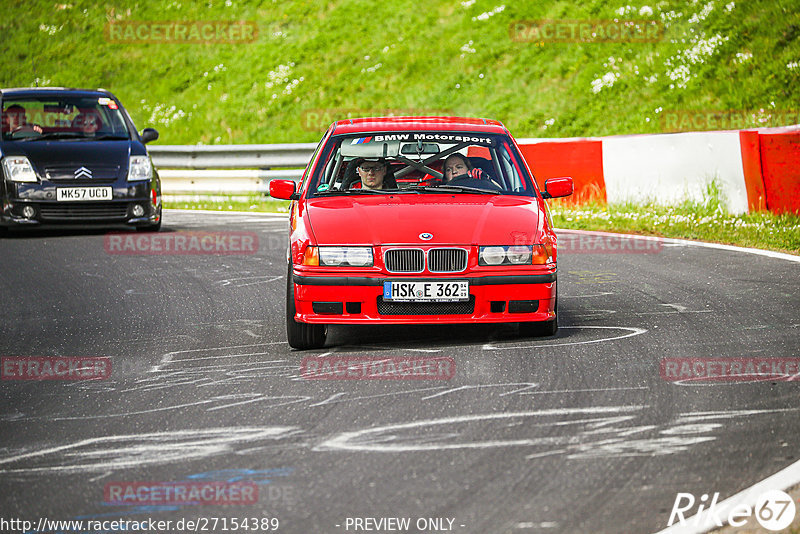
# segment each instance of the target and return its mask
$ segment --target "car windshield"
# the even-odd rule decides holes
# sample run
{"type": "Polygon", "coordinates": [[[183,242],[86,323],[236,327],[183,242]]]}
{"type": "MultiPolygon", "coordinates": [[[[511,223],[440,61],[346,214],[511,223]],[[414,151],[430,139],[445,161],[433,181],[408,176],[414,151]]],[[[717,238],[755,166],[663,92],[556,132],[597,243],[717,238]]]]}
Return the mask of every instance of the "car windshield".
{"type": "Polygon", "coordinates": [[[111,98],[99,96],[85,96],[53,95],[22,98],[13,98],[5,97],[2,102],[2,137],[4,141],[129,139],[130,135],[121,111],[116,101],[111,98]]]}
{"type": "Polygon", "coordinates": [[[466,193],[479,194],[502,194],[536,196],[536,191],[519,154],[507,136],[464,132],[399,132],[338,136],[332,137],[311,179],[309,196],[356,195],[400,193],[417,194],[466,193]]]}

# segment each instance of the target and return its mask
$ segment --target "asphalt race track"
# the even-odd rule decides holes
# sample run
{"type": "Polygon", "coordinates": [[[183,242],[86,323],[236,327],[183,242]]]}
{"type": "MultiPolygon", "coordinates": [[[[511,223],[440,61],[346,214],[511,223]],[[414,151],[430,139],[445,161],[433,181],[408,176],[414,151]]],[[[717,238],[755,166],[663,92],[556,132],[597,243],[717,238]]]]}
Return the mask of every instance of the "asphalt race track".
{"type": "Polygon", "coordinates": [[[687,382],[664,379],[660,365],[665,358],[798,358],[800,343],[800,264],[776,257],[669,243],[647,251],[562,250],[559,255],[560,330],[554,338],[518,339],[513,326],[332,327],[325,350],[295,352],[285,342],[286,217],[167,211],[162,234],[183,231],[255,232],[256,254],[110,254],[106,231],[87,229],[16,234],[0,241],[0,356],[100,356],[112,359],[111,378],[91,381],[3,381],[0,385],[0,506],[3,516],[30,520],[115,519],[279,518],[279,532],[304,534],[356,532],[354,518],[406,518],[430,527],[398,532],[519,533],[560,532],[658,532],[666,527],[677,493],[720,494],[720,501],[799,461],[800,410],[798,382],[765,380],[687,382]],[[450,357],[456,364],[451,380],[309,380],[299,376],[302,358],[322,355],[370,357],[450,357]],[[255,481],[259,500],[249,506],[110,504],[103,495],[109,482],[255,481]]]}

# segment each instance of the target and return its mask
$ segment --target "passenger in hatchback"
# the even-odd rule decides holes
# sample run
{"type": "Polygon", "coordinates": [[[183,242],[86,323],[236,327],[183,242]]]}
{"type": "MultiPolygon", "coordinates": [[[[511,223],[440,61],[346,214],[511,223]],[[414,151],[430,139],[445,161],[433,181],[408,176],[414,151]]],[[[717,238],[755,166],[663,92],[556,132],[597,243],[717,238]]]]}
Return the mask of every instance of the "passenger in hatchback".
{"type": "Polygon", "coordinates": [[[101,124],[101,120],[97,113],[91,112],[82,112],[73,119],[72,124],[72,128],[86,135],[94,135],[100,128],[101,124]]]}

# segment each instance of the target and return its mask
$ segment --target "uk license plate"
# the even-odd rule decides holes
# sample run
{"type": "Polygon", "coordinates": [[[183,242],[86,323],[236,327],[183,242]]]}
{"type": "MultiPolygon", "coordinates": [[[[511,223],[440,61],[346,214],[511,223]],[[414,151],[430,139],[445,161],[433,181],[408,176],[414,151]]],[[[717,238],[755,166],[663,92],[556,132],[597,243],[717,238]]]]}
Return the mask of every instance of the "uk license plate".
{"type": "Polygon", "coordinates": [[[89,201],[112,200],[112,187],[63,187],[57,189],[57,201],[89,201]]]}
{"type": "Polygon", "coordinates": [[[457,302],[469,300],[469,284],[467,280],[449,280],[447,281],[384,281],[383,299],[387,301],[402,302],[457,302]]]}

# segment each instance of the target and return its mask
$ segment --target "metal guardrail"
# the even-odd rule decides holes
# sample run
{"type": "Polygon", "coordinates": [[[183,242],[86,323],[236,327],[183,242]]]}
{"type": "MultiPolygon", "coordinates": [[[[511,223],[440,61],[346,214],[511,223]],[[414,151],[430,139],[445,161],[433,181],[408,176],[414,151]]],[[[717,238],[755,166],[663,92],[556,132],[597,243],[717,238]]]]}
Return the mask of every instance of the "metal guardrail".
{"type": "Polygon", "coordinates": [[[316,147],[316,143],[296,144],[218,145],[150,145],[148,150],[162,179],[162,189],[165,194],[187,193],[268,193],[268,180],[278,178],[299,180],[316,147]],[[273,167],[283,167],[277,170],[273,167]]]}
{"type": "Polygon", "coordinates": [[[317,144],[313,143],[304,143],[300,144],[220,145],[150,145],[148,150],[157,168],[206,169],[258,168],[265,169],[276,167],[305,167],[313,154],[317,144]]]}

